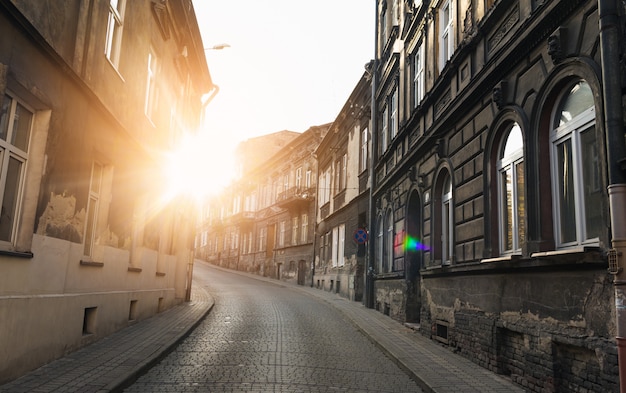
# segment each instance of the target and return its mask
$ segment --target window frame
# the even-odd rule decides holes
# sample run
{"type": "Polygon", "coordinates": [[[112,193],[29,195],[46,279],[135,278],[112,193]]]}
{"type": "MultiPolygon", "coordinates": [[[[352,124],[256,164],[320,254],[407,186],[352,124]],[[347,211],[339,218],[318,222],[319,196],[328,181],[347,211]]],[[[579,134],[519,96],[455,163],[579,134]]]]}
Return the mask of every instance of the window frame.
{"type": "MultiPolygon", "coordinates": [[[[18,176],[15,189],[13,193],[13,219],[9,229],[8,239],[4,240],[0,240],[0,247],[15,248],[19,240],[20,229],[22,226],[26,177],[29,171],[28,166],[33,149],[33,136],[36,132],[35,127],[35,119],[37,112],[20,98],[9,90],[7,89],[0,100],[3,106],[7,103],[6,132],[6,139],[0,138],[0,188],[2,191],[0,194],[0,206],[4,206],[4,200],[7,195],[7,179],[10,159],[16,160],[20,164],[18,176]],[[15,145],[13,140],[16,134],[15,121],[20,119],[20,116],[16,114],[18,106],[29,112],[30,116],[27,127],[28,134],[25,144],[25,149],[15,145]]],[[[6,131],[0,129],[0,133],[6,131]]]]}
{"type": "Polygon", "coordinates": [[[116,69],[118,68],[121,55],[121,46],[124,27],[124,20],[126,5],[126,0],[110,0],[108,6],[108,11],[107,30],[105,38],[105,48],[104,52],[105,56],[116,69]]]}
{"type": "Polygon", "coordinates": [[[520,225],[525,226],[525,222],[520,224],[520,220],[526,220],[526,214],[520,218],[517,213],[519,210],[519,196],[524,197],[526,183],[523,136],[523,132],[520,125],[516,122],[512,122],[507,127],[498,151],[498,159],[496,163],[498,199],[499,244],[500,255],[515,254],[520,253],[524,238],[520,238],[520,225]],[[522,146],[507,156],[504,156],[504,151],[508,142],[512,132],[517,127],[521,135],[522,141],[522,146]],[[503,178],[509,170],[511,177],[511,217],[510,228],[506,228],[505,214],[509,212],[504,210],[508,205],[508,195],[505,191],[505,184],[503,178]],[[520,165],[523,170],[524,181],[522,190],[518,190],[518,174],[516,170],[520,165]],[[511,232],[511,248],[508,248],[508,243],[506,237],[509,229],[511,232]]]}
{"type": "Polygon", "coordinates": [[[454,51],[454,25],[453,4],[453,0],[447,0],[439,7],[439,23],[440,25],[438,39],[439,37],[439,70],[442,70],[450,59],[454,51]],[[447,18],[447,24],[446,21],[446,16],[447,18]]]}
{"type": "MultiPolygon", "coordinates": [[[[586,132],[593,132],[596,146],[600,143],[596,137],[596,120],[595,101],[590,106],[563,125],[558,125],[558,119],[565,103],[575,85],[585,83],[591,88],[586,81],[579,79],[567,85],[559,95],[552,113],[549,139],[552,200],[554,242],[556,249],[566,249],[592,245],[599,245],[601,233],[591,239],[587,233],[586,206],[584,188],[585,181],[583,180],[584,168],[583,151],[582,134],[586,132]],[[575,217],[575,240],[562,242],[561,194],[558,183],[560,164],[558,160],[558,146],[567,142],[571,143],[573,182],[574,191],[573,192],[575,217]]],[[[597,181],[602,182],[600,175],[597,181]]]]}
{"type": "Polygon", "coordinates": [[[158,57],[155,50],[151,47],[148,54],[146,84],[146,88],[144,110],[146,116],[152,123],[154,120],[154,116],[158,109],[158,86],[157,79],[160,65],[158,57]]]}
{"type": "Polygon", "coordinates": [[[369,132],[367,126],[360,130],[360,170],[360,174],[368,169],[369,153],[368,149],[369,139],[368,132],[369,132]]]}
{"type": "Polygon", "coordinates": [[[413,55],[413,79],[412,83],[413,87],[413,107],[416,108],[420,105],[424,97],[425,93],[425,76],[424,72],[425,56],[425,47],[424,40],[422,40],[417,47],[416,51],[413,55]]]}

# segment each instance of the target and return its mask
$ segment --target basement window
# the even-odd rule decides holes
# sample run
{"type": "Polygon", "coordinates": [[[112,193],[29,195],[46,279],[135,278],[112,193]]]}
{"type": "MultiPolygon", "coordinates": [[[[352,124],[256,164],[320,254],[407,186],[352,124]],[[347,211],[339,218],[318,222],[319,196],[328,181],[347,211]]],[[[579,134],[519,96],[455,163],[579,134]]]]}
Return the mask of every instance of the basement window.
{"type": "Polygon", "coordinates": [[[434,337],[436,340],[445,344],[449,344],[448,337],[448,333],[449,323],[444,321],[436,321],[435,326],[435,337],[434,337]]]}
{"type": "Polygon", "coordinates": [[[97,307],[89,307],[84,309],[84,314],[82,334],[85,335],[90,335],[95,333],[97,311],[97,307]]]}

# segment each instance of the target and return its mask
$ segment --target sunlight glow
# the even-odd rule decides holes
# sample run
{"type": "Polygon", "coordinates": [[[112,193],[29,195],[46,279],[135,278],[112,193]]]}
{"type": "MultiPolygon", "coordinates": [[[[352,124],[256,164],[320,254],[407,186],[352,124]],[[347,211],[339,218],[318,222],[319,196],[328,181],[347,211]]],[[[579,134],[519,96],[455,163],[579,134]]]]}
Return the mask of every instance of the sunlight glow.
{"type": "Polygon", "coordinates": [[[216,135],[210,135],[204,134],[185,137],[177,147],[171,152],[167,153],[164,162],[164,172],[167,184],[166,189],[166,199],[171,199],[179,195],[192,196],[199,200],[205,197],[216,193],[229,184],[233,177],[234,173],[233,167],[234,163],[233,155],[234,145],[216,135]]]}

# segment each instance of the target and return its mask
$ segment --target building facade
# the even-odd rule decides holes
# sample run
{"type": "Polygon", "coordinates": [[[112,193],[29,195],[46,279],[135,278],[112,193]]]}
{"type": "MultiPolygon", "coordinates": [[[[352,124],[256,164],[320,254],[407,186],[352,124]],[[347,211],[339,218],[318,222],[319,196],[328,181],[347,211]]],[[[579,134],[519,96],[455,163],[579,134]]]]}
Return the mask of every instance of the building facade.
{"type": "Polygon", "coordinates": [[[0,384],[128,325],[182,302],[189,293],[188,266],[192,255],[193,218],[185,206],[163,198],[162,161],[182,135],[198,129],[204,111],[202,97],[213,89],[193,8],[189,0],[150,1],[102,0],[65,2],[1,0],[0,5],[0,169],[1,204],[0,235],[0,384]]]}
{"type": "Polygon", "coordinates": [[[313,284],[316,288],[337,293],[346,298],[356,301],[362,301],[365,287],[365,283],[369,213],[370,156],[371,74],[369,69],[362,77],[316,150],[318,167],[316,223],[315,242],[315,260],[313,284]]]}
{"type": "Polygon", "coordinates": [[[303,133],[295,135],[280,133],[263,137],[264,142],[256,139],[250,144],[239,148],[241,154],[251,150],[261,158],[255,163],[248,154],[243,154],[241,177],[219,196],[211,200],[205,208],[206,214],[200,232],[206,234],[205,259],[217,265],[305,285],[311,285],[312,276],[315,211],[315,202],[317,163],[313,154],[330,125],[313,126],[303,133]],[[271,149],[261,148],[268,145],[279,147],[272,156],[271,149]],[[270,141],[278,139],[278,146],[270,141]],[[285,136],[291,138],[287,143],[285,136]]]}
{"type": "Polygon", "coordinates": [[[378,0],[373,138],[371,279],[365,303],[399,320],[419,323],[421,332],[496,373],[506,375],[530,391],[617,391],[618,384],[614,288],[607,258],[612,249],[612,222],[624,221],[610,207],[611,174],[619,156],[611,160],[609,140],[624,145],[622,97],[624,67],[605,68],[614,51],[622,53],[620,45],[605,45],[603,34],[624,24],[624,8],[613,1],[490,1],[439,0],[427,1],[378,0]],[[614,20],[607,30],[599,29],[603,22],[601,9],[614,20]],[[617,100],[607,98],[612,85],[617,89],[617,100]]]}

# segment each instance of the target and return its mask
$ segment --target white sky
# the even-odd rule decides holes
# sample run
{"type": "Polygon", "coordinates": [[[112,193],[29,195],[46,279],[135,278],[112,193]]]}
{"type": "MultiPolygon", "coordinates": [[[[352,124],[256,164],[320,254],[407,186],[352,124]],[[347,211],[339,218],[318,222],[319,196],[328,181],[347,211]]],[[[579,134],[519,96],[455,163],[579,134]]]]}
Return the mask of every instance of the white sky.
{"type": "Polygon", "coordinates": [[[211,50],[206,52],[210,72],[215,84],[219,85],[220,91],[208,107],[206,115],[207,134],[237,142],[253,137],[287,129],[292,131],[303,132],[311,126],[334,121],[364,71],[364,66],[374,55],[374,30],[375,0],[192,0],[205,47],[226,43],[232,47],[219,51],[211,50]]]}

